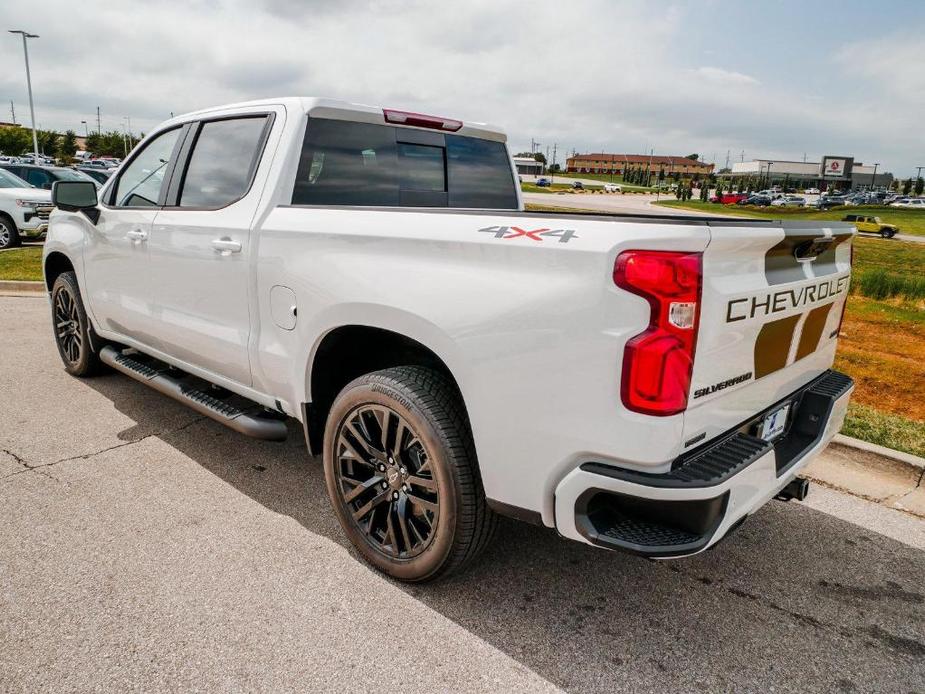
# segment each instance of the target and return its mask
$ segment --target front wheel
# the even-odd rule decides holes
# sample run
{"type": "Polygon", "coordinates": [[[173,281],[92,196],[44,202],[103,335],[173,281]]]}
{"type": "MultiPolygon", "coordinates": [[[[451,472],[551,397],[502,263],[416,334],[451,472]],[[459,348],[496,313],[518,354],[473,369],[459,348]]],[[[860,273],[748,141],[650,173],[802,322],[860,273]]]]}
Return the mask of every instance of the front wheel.
{"type": "Polygon", "coordinates": [[[324,449],[324,467],[328,493],[341,525],[354,547],[376,568],[400,580],[414,582],[433,580],[462,569],[485,547],[493,532],[497,519],[486,503],[465,408],[455,387],[442,374],[424,367],[402,366],[366,374],[347,385],[336,398],[326,423],[324,449]]]}
{"type": "Polygon", "coordinates": [[[75,272],[64,272],[55,280],[51,295],[53,325],[56,344],[66,371],[72,375],[81,377],[93,375],[99,370],[101,363],[91,341],[92,328],[83,305],[75,272]]]}
{"type": "Polygon", "coordinates": [[[0,215],[0,250],[14,247],[20,245],[20,238],[15,224],[10,218],[5,215],[0,215]]]}

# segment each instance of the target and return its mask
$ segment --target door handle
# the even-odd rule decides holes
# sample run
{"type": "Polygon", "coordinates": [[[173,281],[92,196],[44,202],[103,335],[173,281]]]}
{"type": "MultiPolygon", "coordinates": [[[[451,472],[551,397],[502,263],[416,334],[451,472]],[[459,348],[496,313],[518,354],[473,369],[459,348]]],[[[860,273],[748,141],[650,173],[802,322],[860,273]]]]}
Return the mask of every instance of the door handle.
{"type": "Polygon", "coordinates": [[[146,231],[140,229],[137,229],[126,232],[126,237],[134,243],[140,243],[147,240],[148,234],[146,231]]]}
{"type": "Polygon", "coordinates": [[[212,244],[213,248],[223,256],[227,256],[233,253],[239,253],[242,249],[242,244],[227,237],[223,237],[218,239],[213,239],[212,244]]]}

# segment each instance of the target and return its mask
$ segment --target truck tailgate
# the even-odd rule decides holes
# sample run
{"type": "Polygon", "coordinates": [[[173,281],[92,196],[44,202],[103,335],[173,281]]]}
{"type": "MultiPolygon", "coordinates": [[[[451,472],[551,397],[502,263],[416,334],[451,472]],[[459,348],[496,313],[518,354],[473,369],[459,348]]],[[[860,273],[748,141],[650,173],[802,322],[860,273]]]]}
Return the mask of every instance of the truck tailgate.
{"type": "Polygon", "coordinates": [[[684,448],[691,448],[748,420],[823,373],[833,362],[841,315],[848,294],[854,226],[839,223],[771,222],[765,225],[710,220],[711,239],[703,258],[703,283],[700,323],[692,376],[688,409],[684,419],[684,448]]]}

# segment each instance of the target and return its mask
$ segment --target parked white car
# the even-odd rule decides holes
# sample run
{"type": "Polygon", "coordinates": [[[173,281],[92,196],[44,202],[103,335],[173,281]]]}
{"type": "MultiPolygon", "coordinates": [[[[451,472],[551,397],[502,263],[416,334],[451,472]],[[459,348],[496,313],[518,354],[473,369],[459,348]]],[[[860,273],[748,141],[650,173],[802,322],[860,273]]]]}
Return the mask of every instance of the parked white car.
{"type": "Polygon", "coordinates": [[[287,437],[286,417],[301,421],[309,452],[322,457],[328,497],[346,535],[367,561],[400,580],[427,581],[463,568],[486,546],[499,513],[543,525],[575,541],[661,558],[690,556],[713,546],[772,498],[803,498],[808,483],[796,476],[841,428],[853,383],[831,368],[849,283],[853,226],[836,222],[794,222],[662,215],[658,218],[526,212],[502,130],[479,123],[314,98],[280,98],[210,109],[174,118],[153,129],[99,192],[90,182],[59,181],[43,262],[58,350],[68,373],[88,377],[103,363],[242,433],[274,441],[287,437]]]}
{"type": "Polygon", "coordinates": [[[925,198],[911,198],[900,201],[893,202],[890,206],[894,207],[925,210],[925,198]]]}
{"type": "Polygon", "coordinates": [[[780,207],[805,207],[806,202],[805,198],[793,195],[783,195],[771,201],[771,206],[780,207]]]}
{"type": "Polygon", "coordinates": [[[804,190],[804,194],[807,195],[819,195],[821,191],[817,188],[809,188],[804,190]]]}
{"type": "Polygon", "coordinates": [[[39,189],[7,171],[0,169],[0,250],[19,245],[23,238],[39,238],[46,232],[50,213],[52,208],[50,191],[39,189]]]}
{"type": "Polygon", "coordinates": [[[622,192],[622,187],[618,184],[608,182],[603,185],[604,192],[613,193],[622,192]]]}

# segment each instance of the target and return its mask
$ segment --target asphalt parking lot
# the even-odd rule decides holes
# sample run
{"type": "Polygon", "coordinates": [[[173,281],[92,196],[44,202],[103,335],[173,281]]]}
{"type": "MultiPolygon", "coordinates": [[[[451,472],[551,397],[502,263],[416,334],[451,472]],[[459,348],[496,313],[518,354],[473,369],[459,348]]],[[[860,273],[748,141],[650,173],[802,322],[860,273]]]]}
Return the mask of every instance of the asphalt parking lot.
{"type": "Polygon", "coordinates": [[[0,691],[182,690],[469,691],[922,691],[925,682],[925,521],[823,489],[804,504],[773,502],[713,551],[685,561],[661,563],[605,552],[563,540],[551,531],[506,521],[479,566],[455,580],[407,588],[368,570],[349,547],[327,506],[320,463],[307,457],[298,429],[284,444],[257,442],[234,433],[115,373],[82,382],[64,374],[54,347],[44,297],[0,297],[0,500],[4,521],[0,544],[0,691]]]}

